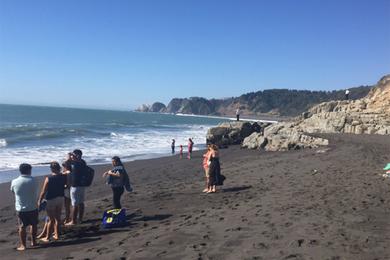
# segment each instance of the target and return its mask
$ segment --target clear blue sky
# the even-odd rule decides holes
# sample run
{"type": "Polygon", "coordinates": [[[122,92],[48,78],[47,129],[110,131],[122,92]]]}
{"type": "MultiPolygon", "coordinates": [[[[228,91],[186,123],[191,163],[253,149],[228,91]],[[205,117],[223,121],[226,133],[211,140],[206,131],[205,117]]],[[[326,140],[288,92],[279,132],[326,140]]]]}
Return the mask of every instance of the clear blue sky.
{"type": "Polygon", "coordinates": [[[376,83],[381,76],[390,73],[390,0],[284,0],[252,0],[219,0],[175,0],[105,1],[89,0],[56,0],[38,1],[0,0],[0,103],[33,104],[86,107],[134,108],[143,103],[151,103],[155,101],[169,102],[171,98],[197,96],[221,98],[240,95],[247,92],[273,88],[321,90],[331,90],[376,83]]]}

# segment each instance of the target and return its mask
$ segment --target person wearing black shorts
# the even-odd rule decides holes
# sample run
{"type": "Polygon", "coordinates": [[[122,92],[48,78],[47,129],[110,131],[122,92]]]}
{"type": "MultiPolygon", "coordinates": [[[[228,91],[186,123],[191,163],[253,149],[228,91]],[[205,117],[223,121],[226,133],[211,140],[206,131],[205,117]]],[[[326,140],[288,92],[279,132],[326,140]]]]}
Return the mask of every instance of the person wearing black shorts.
{"type": "Polygon", "coordinates": [[[31,226],[30,233],[31,245],[32,247],[36,246],[36,238],[38,219],[37,198],[38,188],[37,184],[35,180],[31,175],[32,168],[31,165],[23,163],[19,168],[21,174],[18,178],[14,179],[11,183],[11,190],[15,196],[15,207],[19,225],[19,231],[20,245],[16,248],[18,251],[22,251],[26,249],[26,244],[27,234],[26,230],[28,226],[31,226]]]}

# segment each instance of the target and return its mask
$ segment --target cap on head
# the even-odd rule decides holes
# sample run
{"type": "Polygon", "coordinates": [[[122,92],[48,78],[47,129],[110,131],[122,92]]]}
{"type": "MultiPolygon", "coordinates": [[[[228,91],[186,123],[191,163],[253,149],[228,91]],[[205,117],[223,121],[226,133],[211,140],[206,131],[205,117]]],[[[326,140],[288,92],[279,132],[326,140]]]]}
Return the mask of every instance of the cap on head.
{"type": "Polygon", "coordinates": [[[31,175],[32,166],[31,165],[26,163],[22,163],[21,165],[20,163],[19,170],[22,175],[31,175]]]}

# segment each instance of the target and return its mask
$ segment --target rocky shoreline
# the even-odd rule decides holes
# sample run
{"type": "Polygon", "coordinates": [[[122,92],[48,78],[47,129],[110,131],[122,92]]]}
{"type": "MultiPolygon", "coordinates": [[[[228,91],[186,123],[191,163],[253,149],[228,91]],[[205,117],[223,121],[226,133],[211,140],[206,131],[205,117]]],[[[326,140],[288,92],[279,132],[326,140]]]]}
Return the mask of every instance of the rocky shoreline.
{"type": "Polygon", "coordinates": [[[311,148],[329,145],[329,140],[315,136],[312,134],[327,133],[379,134],[384,135],[390,134],[390,74],[380,79],[376,86],[362,99],[354,100],[335,101],[325,102],[315,106],[300,116],[286,122],[279,122],[275,124],[265,123],[232,122],[228,123],[223,123],[214,128],[209,129],[206,139],[208,143],[215,143],[223,147],[228,145],[237,144],[241,144],[243,148],[256,149],[263,149],[267,151],[282,151],[294,149],[311,148]]]}

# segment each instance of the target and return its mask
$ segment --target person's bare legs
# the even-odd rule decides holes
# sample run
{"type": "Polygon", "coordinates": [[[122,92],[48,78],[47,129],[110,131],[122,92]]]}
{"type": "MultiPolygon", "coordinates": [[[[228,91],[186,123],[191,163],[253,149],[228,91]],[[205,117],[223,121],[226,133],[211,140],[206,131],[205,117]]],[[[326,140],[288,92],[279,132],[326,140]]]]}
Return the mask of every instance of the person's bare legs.
{"type": "Polygon", "coordinates": [[[208,179],[210,178],[206,177],[205,180],[206,178],[205,183],[205,190],[204,188],[203,192],[207,192],[209,189],[209,183],[208,179]]]}
{"type": "Polygon", "coordinates": [[[20,244],[16,249],[19,251],[24,251],[26,248],[26,227],[20,226],[19,230],[19,234],[20,244]]]}
{"type": "Polygon", "coordinates": [[[45,242],[49,242],[50,237],[52,233],[53,229],[54,220],[52,216],[49,216],[49,219],[47,223],[47,229],[46,236],[40,239],[41,241],[45,242]]]}
{"type": "Polygon", "coordinates": [[[36,237],[39,239],[43,238],[43,237],[47,236],[48,228],[48,222],[46,219],[45,222],[42,232],[36,237]]]}
{"type": "Polygon", "coordinates": [[[65,197],[64,199],[65,213],[65,217],[64,224],[65,224],[71,221],[70,215],[71,211],[70,209],[71,205],[69,204],[71,204],[71,200],[69,198],[65,197]]]}
{"type": "Polygon", "coordinates": [[[31,237],[30,235],[31,242],[31,246],[34,247],[38,244],[36,243],[37,229],[37,225],[31,225],[31,237]]]}
{"type": "Polygon", "coordinates": [[[55,210],[55,215],[54,232],[53,237],[56,241],[57,240],[59,239],[60,231],[61,215],[61,206],[57,206],[55,210]]]}
{"type": "Polygon", "coordinates": [[[85,209],[84,203],[81,203],[79,206],[79,223],[82,223],[84,214],[84,207],[85,209]]]}
{"type": "Polygon", "coordinates": [[[66,222],[66,226],[74,225],[77,224],[77,220],[78,210],[79,206],[77,205],[76,205],[72,206],[72,208],[71,221],[67,223],[66,222]]]}
{"type": "Polygon", "coordinates": [[[52,233],[54,229],[55,219],[55,209],[49,208],[46,209],[47,213],[49,219],[47,223],[47,230],[46,237],[44,237],[40,240],[44,242],[48,242],[52,233]]]}

